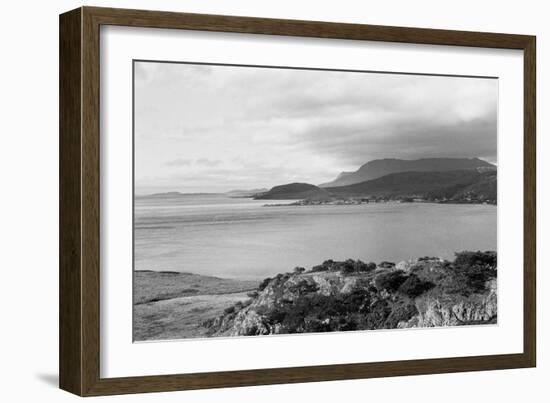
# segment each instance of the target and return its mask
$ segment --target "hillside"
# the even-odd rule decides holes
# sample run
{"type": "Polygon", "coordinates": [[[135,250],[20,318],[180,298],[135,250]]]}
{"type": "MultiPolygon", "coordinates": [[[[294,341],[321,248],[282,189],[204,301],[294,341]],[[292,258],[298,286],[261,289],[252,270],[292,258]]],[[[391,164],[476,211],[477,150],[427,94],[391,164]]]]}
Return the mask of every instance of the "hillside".
{"type": "Polygon", "coordinates": [[[363,165],[356,172],[343,172],[333,181],[319,185],[321,187],[326,188],[350,185],[382,177],[389,174],[403,172],[432,172],[436,171],[440,172],[457,170],[461,170],[483,168],[496,168],[494,165],[477,158],[427,158],[415,160],[404,160],[392,158],[380,159],[371,161],[363,165]]]}
{"type": "Polygon", "coordinates": [[[331,198],[330,194],[325,190],[313,185],[305,183],[293,183],[289,184],[281,185],[274,187],[267,192],[256,195],[253,199],[264,200],[285,200],[298,199],[321,200],[326,200],[331,198]]]}
{"type": "Polygon", "coordinates": [[[263,281],[247,301],[238,303],[225,309],[224,314],[203,323],[208,336],[240,336],[341,331],[490,324],[497,323],[497,257],[495,252],[460,252],[452,263],[432,256],[397,263],[384,262],[377,264],[351,260],[340,262],[329,260],[307,271],[297,267],[293,273],[283,273],[263,281]]]}
{"type": "Polygon", "coordinates": [[[461,201],[468,198],[477,201],[487,201],[496,202],[496,188],[497,176],[496,171],[459,170],[457,171],[431,172],[406,172],[387,175],[380,178],[348,186],[325,188],[331,195],[342,198],[375,196],[373,197],[394,198],[419,197],[431,200],[442,199],[461,201]]]}
{"type": "Polygon", "coordinates": [[[497,172],[493,170],[476,169],[478,170],[465,170],[434,172],[406,172],[391,174],[372,180],[356,184],[322,189],[313,185],[301,183],[290,184],[273,187],[270,191],[256,196],[255,199],[276,200],[302,200],[298,205],[321,204],[360,201],[364,199],[371,200],[397,200],[408,201],[418,198],[428,201],[466,203],[486,203],[497,204],[497,172]]]}

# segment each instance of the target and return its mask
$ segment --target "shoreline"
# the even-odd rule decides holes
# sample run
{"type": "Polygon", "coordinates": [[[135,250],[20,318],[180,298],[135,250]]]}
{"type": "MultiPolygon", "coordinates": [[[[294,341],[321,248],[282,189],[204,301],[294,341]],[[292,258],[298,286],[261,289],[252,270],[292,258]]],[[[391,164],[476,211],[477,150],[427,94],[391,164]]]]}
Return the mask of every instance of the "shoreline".
{"type": "Polygon", "coordinates": [[[243,281],[188,273],[183,274],[173,271],[157,272],[149,270],[137,271],[133,290],[147,294],[134,295],[134,336],[137,341],[273,334],[304,333],[327,331],[393,329],[407,327],[420,327],[472,325],[493,323],[497,321],[496,300],[496,252],[473,252],[463,251],[457,253],[453,261],[437,257],[424,256],[397,262],[383,261],[376,263],[350,259],[339,261],[329,259],[308,269],[298,267],[257,281],[243,281]],[[448,319],[442,322],[439,316],[427,317],[432,308],[448,319]],[[447,302],[441,306],[434,303],[443,297],[447,302]],[[450,314],[459,312],[459,317],[455,318],[450,314]],[[489,311],[484,308],[488,301],[490,305],[489,311]]]}
{"type": "Polygon", "coordinates": [[[497,206],[497,202],[487,201],[455,200],[402,200],[398,199],[394,200],[373,201],[369,200],[341,199],[336,200],[301,200],[290,203],[268,203],[261,206],[264,207],[274,207],[297,206],[352,206],[372,204],[443,204],[450,205],[448,204],[457,205],[482,205],[497,206]]]}

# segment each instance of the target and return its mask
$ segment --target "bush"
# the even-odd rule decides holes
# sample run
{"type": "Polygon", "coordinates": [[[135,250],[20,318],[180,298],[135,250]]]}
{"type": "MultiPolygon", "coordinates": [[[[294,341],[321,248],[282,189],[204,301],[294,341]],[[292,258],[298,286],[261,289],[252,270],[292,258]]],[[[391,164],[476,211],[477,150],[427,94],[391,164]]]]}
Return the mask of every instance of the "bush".
{"type": "Polygon", "coordinates": [[[314,293],[300,295],[288,304],[279,304],[274,307],[258,313],[265,315],[267,322],[270,326],[277,325],[287,333],[343,331],[359,329],[359,322],[369,311],[370,298],[369,293],[364,290],[358,290],[349,294],[336,296],[326,296],[314,293]]]}
{"type": "Polygon", "coordinates": [[[294,268],[293,272],[297,274],[299,274],[304,273],[306,269],[303,267],[298,267],[298,266],[294,268]]]}
{"type": "Polygon", "coordinates": [[[260,283],[258,287],[259,291],[263,291],[265,289],[272,279],[269,277],[267,278],[266,278],[260,283]]]}
{"type": "Polygon", "coordinates": [[[407,280],[407,275],[401,270],[397,270],[395,271],[389,272],[378,275],[375,279],[375,283],[376,287],[380,290],[384,289],[390,292],[394,292],[407,280]]]}
{"type": "Polygon", "coordinates": [[[368,262],[370,263],[366,264],[366,271],[371,271],[375,270],[377,266],[376,263],[372,262],[368,262]]]}
{"type": "Polygon", "coordinates": [[[360,260],[355,261],[350,259],[343,262],[336,262],[333,266],[340,270],[343,274],[360,273],[368,272],[372,271],[376,268],[376,264],[372,262],[368,263],[365,263],[360,260]]]}
{"type": "Polygon", "coordinates": [[[346,264],[344,264],[340,266],[340,270],[342,274],[351,274],[355,272],[356,272],[354,265],[344,263],[346,264]]]}
{"type": "Polygon", "coordinates": [[[466,252],[455,253],[456,257],[453,263],[455,273],[458,281],[460,281],[470,289],[462,293],[479,292],[485,290],[486,282],[496,277],[497,257],[496,252],[483,252],[479,251],[475,252],[466,252]]]}
{"type": "Polygon", "coordinates": [[[394,307],[393,309],[387,318],[384,323],[384,327],[390,329],[396,328],[399,323],[403,321],[407,321],[417,314],[419,313],[415,305],[411,304],[404,304],[394,307]]]}
{"type": "Polygon", "coordinates": [[[474,293],[485,292],[487,282],[497,277],[497,257],[496,252],[480,252],[482,251],[472,252],[465,251],[454,254],[456,255],[454,262],[445,264],[443,266],[446,272],[445,276],[441,277],[438,281],[439,286],[447,293],[453,293],[468,296],[474,293]]]}
{"type": "Polygon", "coordinates": [[[464,251],[462,252],[455,253],[455,258],[454,265],[457,267],[461,266],[463,267],[482,266],[488,269],[496,269],[497,263],[497,256],[496,252],[490,251],[483,252],[479,251],[476,252],[464,251]]]}
{"type": "Polygon", "coordinates": [[[231,306],[229,307],[224,309],[224,313],[227,315],[231,314],[235,312],[235,306],[231,306]]]}
{"type": "Polygon", "coordinates": [[[288,290],[299,295],[315,292],[319,289],[316,283],[312,282],[308,282],[307,280],[303,279],[301,279],[297,284],[291,285],[288,290]]]}
{"type": "Polygon", "coordinates": [[[391,268],[395,267],[395,263],[387,261],[382,261],[379,265],[380,267],[385,268],[391,268]]]}
{"type": "Polygon", "coordinates": [[[258,297],[259,294],[258,291],[250,291],[252,292],[248,292],[247,295],[250,298],[254,298],[258,297]]]}
{"type": "Polygon", "coordinates": [[[459,280],[468,287],[470,292],[481,292],[485,290],[486,286],[486,282],[496,277],[496,271],[479,266],[474,266],[470,267],[459,267],[455,268],[455,271],[459,280]]]}
{"type": "Polygon", "coordinates": [[[411,274],[400,286],[398,290],[401,293],[411,298],[415,298],[434,287],[435,286],[432,282],[428,281],[421,280],[417,275],[411,274]]]}
{"type": "Polygon", "coordinates": [[[330,269],[326,266],[322,265],[316,265],[311,268],[311,272],[322,272],[327,271],[330,269]]]}

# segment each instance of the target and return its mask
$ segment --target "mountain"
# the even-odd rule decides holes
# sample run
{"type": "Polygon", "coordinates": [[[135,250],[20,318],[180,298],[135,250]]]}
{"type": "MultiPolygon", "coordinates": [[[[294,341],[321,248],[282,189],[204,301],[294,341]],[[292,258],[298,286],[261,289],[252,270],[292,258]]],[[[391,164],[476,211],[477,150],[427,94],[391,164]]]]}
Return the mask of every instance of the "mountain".
{"type": "Polygon", "coordinates": [[[485,202],[496,203],[497,197],[497,172],[492,169],[460,170],[436,172],[404,172],[391,174],[375,179],[351,185],[325,188],[321,188],[307,183],[295,183],[277,186],[273,187],[270,191],[256,195],[255,199],[289,200],[294,199],[304,200],[305,204],[323,202],[332,202],[355,198],[403,200],[413,198],[421,198],[426,200],[456,202],[485,202]]]}
{"type": "Polygon", "coordinates": [[[468,200],[467,199],[482,201],[490,200],[496,202],[497,180],[497,172],[493,170],[470,170],[463,170],[432,172],[404,172],[391,174],[375,179],[351,185],[325,188],[331,195],[341,198],[374,196],[391,198],[418,197],[429,199],[468,200]]]}
{"type": "Polygon", "coordinates": [[[341,172],[336,179],[330,182],[318,186],[325,188],[350,185],[378,178],[389,174],[409,171],[422,172],[439,171],[441,172],[448,171],[483,168],[488,169],[496,169],[496,166],[480,159],[476,158],[469,159],[465,158],[428,158],[413,160],[405,160],[390,158],[371,161],[363,165],[355,172],[341,172]]]}
{"type": "Polygon", "coordinates": [[[283,200],[298,199],[321,200],[325,200],[330,198],[329,192],[314,185],[305,183],[293,183],[289,184],[281,185],[274,187],[267,192],[256,195],[253,199],[283,200]]]}

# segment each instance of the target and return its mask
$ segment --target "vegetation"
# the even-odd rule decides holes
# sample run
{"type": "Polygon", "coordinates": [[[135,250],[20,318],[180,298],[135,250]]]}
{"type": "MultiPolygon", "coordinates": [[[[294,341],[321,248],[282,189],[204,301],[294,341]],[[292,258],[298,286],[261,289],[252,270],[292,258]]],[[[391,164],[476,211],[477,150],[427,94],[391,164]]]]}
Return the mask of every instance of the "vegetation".
{"type": "Polygon", "coordinates": [[[399,286],[398,291],[403,294],[411,298],[415,298],[419,296],[425,292],[435,287],[435,284],[430,281],[420,279],[416,274],[410,274],[403,283],[399,286]]]}
{"type": "Polygon", "coordinates": [[[389,292],[393,292],[397,291],[400,287],[409,277],[401,270],[392,271],[379,275],[375,280],[375,284],[378,290],[385,290],[389,292]]]}
{"type": "Polygon", "coordinates": [[[266,278],[259,284],[258,289],[259,291],[263,291],[272,279],[269,277],[267,278],[266,278]]]}
{"type": "Polygon", "coordinates": [[[378,266],[373,262],[365,263],[360,260],[347,259],[349,260],[338,262],[339,261],[328,260],[319,265],[314,266],[311,268],[311,272],[324,272],[331,271],[335,272],[337,271],[343,274],[364,273],[372,271],[378,266]]]}
{"type": "MultiPolygon", "coordinates": [[[[457,253],[453,262],[427,256],[420,258],[406,270],[399,270],[394,263],[385,261],[378,264],[349,259],[344,261],[327,260],[309,270],[297,266],[292,273],[282,273],[262,281],[256,294],[249,293],[250,299],[226,309],[222,317],[209,324],[211,332],[220,334],[236,327],[238,334],[254,335],[259,334],[346,331],[366,329],[394,328],[407,323],[417,317],[423,305],[432,298],[451,303],[476,295],[480,298],[488,293],[487,283],[497,276],[497,256],[495,252],[464,252],[457,253]],[[243,311],[251,317],[243,322],[236,323],[237,313],[243,311]]],[[[459,323],[494,323],[496,316],[492,313],[486,320],[465,320],[459,323]]],[[[484,309],[485,303],[478,305],[484,309]]]]}

